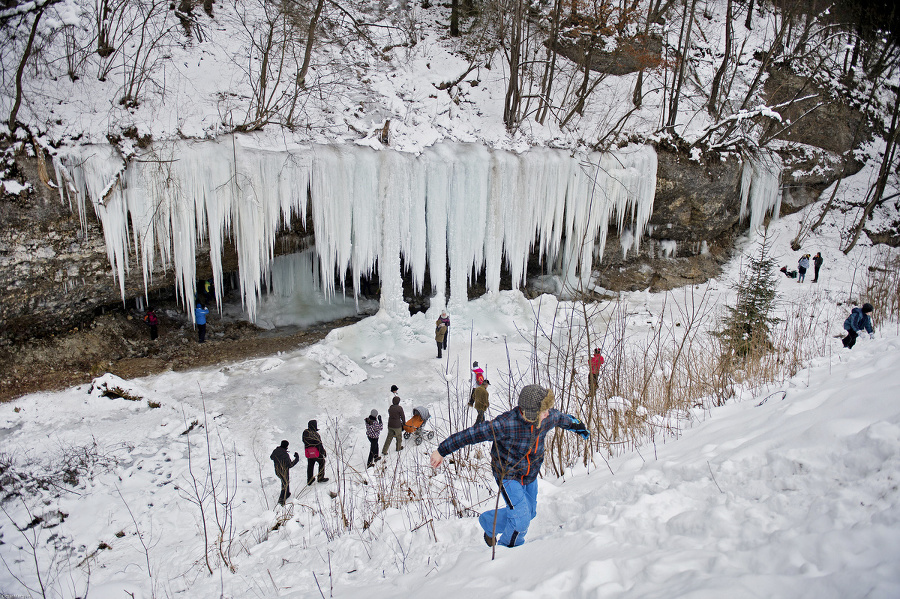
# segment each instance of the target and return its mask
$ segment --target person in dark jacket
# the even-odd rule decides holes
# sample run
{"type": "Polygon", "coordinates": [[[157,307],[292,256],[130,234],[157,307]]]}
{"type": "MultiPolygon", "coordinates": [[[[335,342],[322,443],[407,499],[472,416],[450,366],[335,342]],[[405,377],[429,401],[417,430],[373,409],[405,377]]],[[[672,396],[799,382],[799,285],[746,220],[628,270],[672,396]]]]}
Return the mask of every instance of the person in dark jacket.
{"type": "Polygon", "coordinates": [[[397,393],[399,388],[395,385],[390,388],[394,395],[391,405],[388,410],[388,432],[382,448],[382,454],[387,455],[391,440],[396,438],[396,449],[398,452],[403,449],[402,444],[402,440],[403,426],[406,421],[404,410],[400,405],[400,398],[397,393]]]}
{"type": "Polygon", "coordinates": [[[302,438],[305,448],[305,454],[307,458],[307,484],[311,485],[317,482],[326,482],[330,479],[324,476],[324,469],[326,454],[317,426],[317,420],[309,420],[308,427],[302,434],[302,438]],[[314,478],[314,469],[317,462],[318,464],[318,477],[314,478]]]}
{"type": "Polygon", "coordinates": [[[370,450],[367,461],[367,468],[374,466],[375,462],[379,461],[381,458],[378,452],[378,441],[380,433],[383,427],[381,416],[378,414],[377,410],[373,409],[368,417],[364,419],[367,438],[370,443],[370,450]]]}
{"type": "Polygon", "coordinates": [[[293,462],[290,458],[288,451],[289,442],[286,440],[282,440],[280,446],[274,449],[270,456],[274,463],[275,474],[281,482],[281,492],[278,501],[279,505],[284,505],[287,499],[291,496],[290,487],[290,477],[289,470],[297,464],[300,458],[298,453],[294,451],[294,457],[293,462]]]}
{"type": "Polygon", "coordinates": [[[485,421],[485,412],[489,407],[489,393],[487,388],[490,384],[488,379],[484,379],[480,385],[473,390],[471,405],[476,409],[477,415],[474,425],[485,421]]]}
{"type": "Polygon", "coordinates": [[[820,252],[816,252],[818,253],[813,257],[814,273],[814,278],[812,282],[816,283],[818,280],[819,272],[824,260],[823,259],[820,252]]]}
{"type": "Polygon", "coordinates": [[[523,544],[531,521],[536,515],[537,479],[543,460],[545,439],[548,433],[557,427],[572,431],[587,439],[591,436],[580,419],[553,409],[554,397],[553,391],[534,384],[523,388],[520,393],[517,407],[500,415],[496,419],[476,424],[445,439],[431,455],[431,464],[435,469],[440,466],[444,457],[465,446],[491,440],[491,468],[506,506],[498,510],[490,510],[480,515],[479,522],[484,532],[484,540],[490,546],[497,544],[513,547],[523,544]]]}
{"type": "Polygon", "coordinates": [[[864,303],[862,307],[854,307],[848,317],[845,321],[843,327],[849,334],[842,340],[843,347],[852,348],[855,344],[858,337],[858,332],[864,329],[870,334],[870,338],[874,338],[874,330],[869,315],[874,309],[872,305],[868,303],[864,303]]]}

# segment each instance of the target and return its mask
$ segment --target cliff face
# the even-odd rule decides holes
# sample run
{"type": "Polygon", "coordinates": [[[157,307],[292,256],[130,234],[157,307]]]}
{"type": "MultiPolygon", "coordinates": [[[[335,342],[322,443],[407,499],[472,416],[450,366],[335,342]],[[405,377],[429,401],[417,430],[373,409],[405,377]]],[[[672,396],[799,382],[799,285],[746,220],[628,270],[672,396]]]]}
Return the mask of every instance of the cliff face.
{"type": "MultiPolygon", "coordinates": [[[[83,222],[58,194],[39,180],[35,158],[17,157],[15,174],[30,187],[16,195],[3,194],[0,204],[0,345],[8,345],[23,339],[50,335],[86,324],[106,308],[123,306],[118,282],[113,277],[101,227],[90,209],[83,222]]],[[[648,234],[639,251],[623,253],[617,231],[610,230],[604,258],[593,267],[600,273],[600,286],[610,290],[653,288],[662,289],[703,281],[717,274],[719,265],[728,257],[734,237],[747,225],[740,222],[742,162],[734,155],[695,159],[682,150],[657,147],[658,167],[655,199],[648,234]]],[[[831,117],[846,122],[848,112],[833,108],[816,127],[798,129],[792,133],[811,143],[780,151],[784,166],[783,209],[791,212],[819,198],[820,193],[838,177],[854,173],[862,166],[852,160],[844,162],[835,151],[848,152],[846,145],[828,149],[814,147],[813,143],[834,144],[834,139],[819,134],[831,117]]],[[[283,234],[276,253],[290,252],[308,243],[313,227],[308,217],[307,223],[295,223],[283,234]]],[[[131,308],[146,293],[137,259],[132,254],[129,261],[131,269],[124,282],[126,302],[131,308]]],[[[149,295],[174,295],[174,273],[156,268],[146,288],[149,295]]],[[[207,246],[197,250],[197,275],[199,279],[212,278],[207,246]]],[[[235,249],[226,245],[222,268],[227,272],[238,269],[235,249]]],[[[417,298],[416,305],[427,303],[427,298],[417,298]]]]}

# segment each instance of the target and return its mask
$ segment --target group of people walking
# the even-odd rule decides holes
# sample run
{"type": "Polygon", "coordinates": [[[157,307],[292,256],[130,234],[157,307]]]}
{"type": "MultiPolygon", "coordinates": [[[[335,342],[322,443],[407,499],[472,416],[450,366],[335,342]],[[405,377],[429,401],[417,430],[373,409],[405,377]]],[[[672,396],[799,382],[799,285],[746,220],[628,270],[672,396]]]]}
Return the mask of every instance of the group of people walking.
{"type": "MultiPolygon", "coordinates": [[[[305,449],[304,453],[307,460],[307,485],[312,485],[317,482],[325,482],[329,480],[324,474],[325,459],[327,454],[318,430],[317,420],[309,420],[307,429],[302,433],[302,440],[305,449]],[[318,464],[318,476],[313,475],[318,464]]],[[[289,440],[282,440],[280,445],[274,449],[270,456],[274,464],[275,473],[281,483],[281,490],[278,501],[279,505],[283,505],[291,495],[290,488],[290,470],[300,462],[300,455],[295,451],[292,460],[288,451],[289,440]]]]}

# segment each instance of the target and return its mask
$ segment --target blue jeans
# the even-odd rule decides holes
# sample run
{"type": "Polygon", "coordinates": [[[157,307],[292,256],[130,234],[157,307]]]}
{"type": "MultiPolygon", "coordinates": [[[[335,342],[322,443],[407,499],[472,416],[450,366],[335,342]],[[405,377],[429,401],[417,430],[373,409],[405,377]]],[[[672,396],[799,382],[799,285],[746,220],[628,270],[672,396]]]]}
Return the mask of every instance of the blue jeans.
{"type": "Polygon", "coordinates": [[[524,486],[516,480],[504,480],[501,489],[501,495],[507,507],[485,512],[479,517],[479,522],[486,534],[497,538],[497,543],[511,547],[519,546],[524,543],[530,522],[536,516],[537,494],[538,487],[536,480],[524,486]],[[496,535],[494,524],[496,512],[496,535]]]}

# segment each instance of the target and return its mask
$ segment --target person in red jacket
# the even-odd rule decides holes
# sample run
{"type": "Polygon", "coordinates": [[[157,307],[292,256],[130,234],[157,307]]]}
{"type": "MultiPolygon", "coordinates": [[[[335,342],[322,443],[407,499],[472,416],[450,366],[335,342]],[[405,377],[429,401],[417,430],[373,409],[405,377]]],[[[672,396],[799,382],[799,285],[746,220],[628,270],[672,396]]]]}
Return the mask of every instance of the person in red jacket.
{"type": "Polygon", "coordinates": [[[591,397],[595,396],[598,386],[598,380],[600,368],[604,363],[604,359],[600,352],[600,348],[594,348],[594,354],[590,360],[589,387],[589,392],[591,397]]]}

